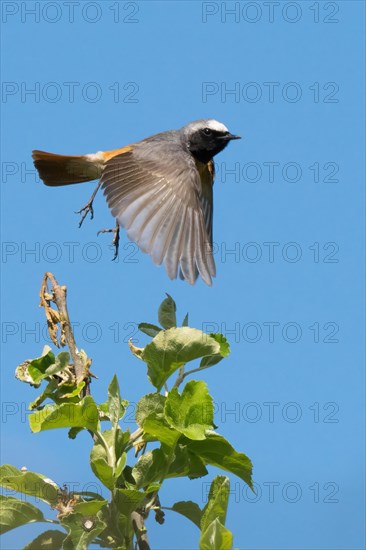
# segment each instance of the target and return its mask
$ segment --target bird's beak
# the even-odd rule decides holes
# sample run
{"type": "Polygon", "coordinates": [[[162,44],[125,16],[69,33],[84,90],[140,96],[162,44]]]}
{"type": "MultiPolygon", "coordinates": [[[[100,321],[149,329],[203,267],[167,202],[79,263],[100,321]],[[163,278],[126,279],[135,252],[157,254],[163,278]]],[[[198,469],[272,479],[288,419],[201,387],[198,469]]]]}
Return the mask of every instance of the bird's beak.
{"type": "Polygon", "coordinates": [[[232,140],[241,139],[241,136],[230,134],[232,133],[227,133],[222,136],[221,135],[221,140],[222,139],[226,141],[232,140]]]}

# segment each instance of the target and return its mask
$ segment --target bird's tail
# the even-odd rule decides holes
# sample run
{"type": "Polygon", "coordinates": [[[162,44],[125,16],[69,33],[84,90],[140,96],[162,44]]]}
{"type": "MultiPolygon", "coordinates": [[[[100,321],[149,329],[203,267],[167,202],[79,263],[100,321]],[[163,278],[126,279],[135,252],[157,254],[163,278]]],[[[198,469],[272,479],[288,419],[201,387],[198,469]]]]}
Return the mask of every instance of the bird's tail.
{"type": "Polygon", "coordinates": [[[99,155],[95,154],[79,156],[69,156],[50,153],[37,150],[33,150],[32,155],[34,164],[38,171],[41,178],[46,185],[51,186],[60,186],[79,183],[98,179],[101,175],[103,162],[99,155]]]}

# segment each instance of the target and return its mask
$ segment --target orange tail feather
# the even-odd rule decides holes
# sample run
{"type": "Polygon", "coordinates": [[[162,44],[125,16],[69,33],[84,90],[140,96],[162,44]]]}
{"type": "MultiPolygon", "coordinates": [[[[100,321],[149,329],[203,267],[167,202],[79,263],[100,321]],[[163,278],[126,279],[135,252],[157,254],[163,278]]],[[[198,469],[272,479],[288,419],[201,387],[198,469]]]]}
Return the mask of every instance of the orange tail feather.
{"type": "Polygon", "coordinates": [[[71,156],[61,155],[35,150],[32,153],[34,164],[38,171],[41,178],[46,185],[51,186],[60,186],[79,183],[93,180],[100,178],[102,166],[100,157],[97,155],[71,156]]]}

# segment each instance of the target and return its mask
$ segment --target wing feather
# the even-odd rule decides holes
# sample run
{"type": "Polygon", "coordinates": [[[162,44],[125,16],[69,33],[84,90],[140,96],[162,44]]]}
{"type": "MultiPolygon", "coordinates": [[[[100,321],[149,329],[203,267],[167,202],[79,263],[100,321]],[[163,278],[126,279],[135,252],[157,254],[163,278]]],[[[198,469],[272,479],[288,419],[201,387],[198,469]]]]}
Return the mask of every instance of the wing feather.
{"type": "Polygon", "coordinates": [[[190,284],[194,284],[197,277],[197,273],[198,271],[194,261],[194,237],[193,233],[194,229],[193,224],[193,216],[192,209],[189,209],[187,213],[187,231],[184,242],[183,247],[182,254],[180,258],[181,273],[182,273],[184,279],[186,279],[190,284]]]}
{"type": "Polygon", "coordinates": [[[202,173],[202,166],[198,167],[189,153],[185,153],[179,143],[170,141],[165,149],[160,141],[167,138],[157,136],[157,140],[146,140],[115,156],[106,163],[101,180],[105,195],[112,214],[127,231],[128,237],[139,245],[142,251],[147,252],[156,264],[164,263],[169,278],[176,278],[179,266],[181,276],[193,285],[199,274],[209,286],[215,273],[215,265],[212,253],[212,185],[213,181],[206,164],[206,173],[202,173]],[[165,150],[165,155],[160,154],[165,150]]]}
{"type": "Polygon", "coordinates": [[[165,256],[164,261],[165,267],[169,277],[174,280],[177,276],[179,261],[182,254],[183,242],[185,231],[187,211],[183,208],[184,209],[180,209],[179,220],[176,226],[175,226],[170,245],[168,252],[165,256]]]}

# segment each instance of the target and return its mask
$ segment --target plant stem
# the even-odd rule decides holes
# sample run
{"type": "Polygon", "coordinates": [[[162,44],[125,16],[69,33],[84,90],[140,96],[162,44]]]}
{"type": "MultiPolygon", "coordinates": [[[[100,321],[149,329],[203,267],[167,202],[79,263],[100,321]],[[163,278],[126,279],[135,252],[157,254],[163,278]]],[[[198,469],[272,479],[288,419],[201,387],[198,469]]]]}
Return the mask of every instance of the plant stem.
{"type": "Polygon", "coordinates": [[[135,511],[131,513],[131,518],[133,526],[135,531],[137,543],[140,550],[150,550],[150,546],[148,540],[146,529],[144,525],[144,518],[139,512],[135,511]]]}
{"type": "Polygon", "coordinates": [[[88,372],[79,354],[73,334],[66,301],[67,291],[66,286],[60,286],[52,273],[46,272],[43,279],[40,294],[41,304],[45,309],[49,331],[52,341],[59,347],[65,345],[65,341],[69,348],[73,364],[75,371],[76,385],[84,379],[86,383],[83,389],[83,396],[90,394],[88,372]],[[56,312],[51,310],[49,303],[51,298],[58,308],[59,318],[59,322],[61,329],[60,343],[58,343],[56,336],[57,326],[57,322],[52,314],[56,312]],[[52,298],[48,295],[47,281],[50,280],[52,285],[52,298]]]}
{"type": "Polygon", "coordinates": [[[175,383],[174,384],[173,388],[178,388],[182,382],[185,376],[184,369],[184,365],[179,368],[179,370],[178,375],[175,383]]]}
{"type": "Polygon", "coordinates": [[[183,378],[183,379],[187,376],[196,372],[204,370],[202,367],[197,367],[199,368],[193,369],[184,373],[183,378]]]}

